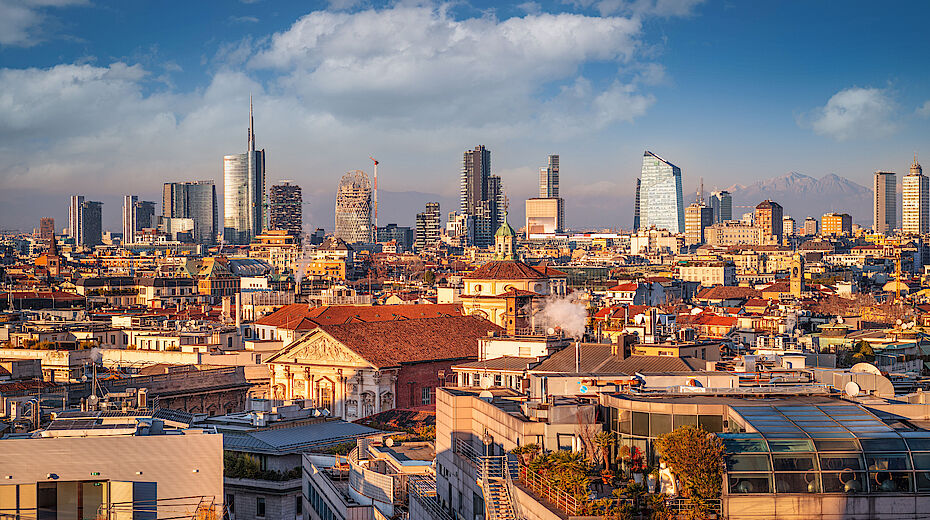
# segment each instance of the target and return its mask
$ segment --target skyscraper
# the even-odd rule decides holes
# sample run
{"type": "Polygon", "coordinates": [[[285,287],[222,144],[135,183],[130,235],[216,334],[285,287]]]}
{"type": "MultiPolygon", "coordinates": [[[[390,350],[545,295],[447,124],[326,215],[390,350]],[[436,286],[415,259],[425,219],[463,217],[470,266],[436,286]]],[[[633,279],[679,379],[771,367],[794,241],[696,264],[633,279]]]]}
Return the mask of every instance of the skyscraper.
{"type": "Polygon", "coordinates": [[[55,238],[55,219],[51,217],[45,217],[40,219],[39,236],[40,240],[49,240],[55,238]]]}
{"type": "Polygon", "coordinates": [[[248,150],[245,154],[224,155],[224,241],[233,244],[248,244],[254,236],[260,234],[264,226],[265,160],[265,150],[256,150],[251,95],[250,97],[250,118],[248,134],[248,150]]]}
{"type": "Polygon", "coordinates": [[[809,236],[816,236],[819,232],[819,224],[818,220],[809,216],[805,218],[803,230],[804,235],[809,236]]]}
{"type": "Polygon", "coordinates": [[[757,205],[755,209],[754,220],[754,225],[763,230],[763,240],[767,241],[768,237],[774,237],[777,243],[781,243],[783,236],[783,208],[776,202],[769,200],[765,200],[757,205]]]}
{"type": "Polygon", "coordinates": [[[76,245],[80,245],[83,239],[81,232],[83,228],[82,221],[82,216],[83,204],[86,198],[82,195],[73,195],[70,197],[69,216],[69,234],[74,240],[76,245]]]}
{"type": "Polygon", "coordinates": [[[545,168],[540,168],[540,181],[539,198],[559,198],[559,155],[548,155],[548,166],[545,168]]]}
{"type": "Polygon", "coordinates": [[[90,247],[98,245],[102,243],[102,202],[87,201],[83,201],[81,208],[81,217],[80,215],[81,227],[80,233],[81,239],[79,245],[90,247]]]}
{"type": "Polygon", "coordinates": [[[198,243],[205,244],[210,244],[214,243],[217,233],[218,210],[215,183],[211,180],[200,180],[202,181],[165,183],[163,193],[163,217],[175,219],[192,219],[194,223],[193,240],[198,243]]]}
{"type": "Polygon", "coordinates": [[[896,174],[893,172],[875,171],[874,184],[873,230],[877,233],[888,234],[896,227],[896,174]]]}
{"type": "Polygon", "coordinates": [[[292,236],[300,237],[302,230],[302,193],[300,187],[287,181],[281,181],[280,184],[273,185],[270,190],[269,224],[268,228],[272,230],[287,230],[292,236]]]}
{"type": "Polygon", "coordinates": [[[440,239],[440,218],[440,204],[437,202],[428,202],[424,212],[416,214],[416,227],[415,248],[418,252],[433,247],[439,243],[440,239]]]}
{"type": "Polygon", "coordinates": [[[713,225],[713,210],[701,201],[696,201],[688,206],[685,210],[685,245],[692,245],[701,244],[705,242],[705,229],[713,225]]]}
{"type": "Polygon", "coordinates": [[[350,244],[357,243],[370,243],[376,238],[372,225],[372,184],[366,172],[359,170],[354,170],[343,175],[337,188],[335,214],[335,236],[350,244]]]}
{"type": "Polygon", "coordinates": [[[915,154],[914,162],[911,166],[909,172],[902,180],[903,195],[902,200],[902,214],[903,218],[902,229],[905,233],[922,234],[930,232],[930,190],[928,184],[928,179],[924,174],[915,154]]]}
{"type": "Polygon", "coordinates": [[[155,202],[145,201],[139,201],[138,196],[132,195],[126,195],[123,202],[122,215],[123,243],[128,244],[136,242],[136,232],[146,228],[154,228],[153,221],[155,209],[155,202]]]}
{"type": "Polygon", "coordinates": [[[548,166],[540,169],[540,182],[539,197],[528,199],[526,203],[526,223],[525,230],[527,235],[537,233],[549,234],[562,232],[564,228],[564,201],[559,195],[559,155],[548,155],[548,166]]]}
{"type": "Polygon", "coordinates": [[[480,144],[473,150],[468,150],[464,152],[461,193],[461,206],[462,214],[474,216],[475,224],[475,246],[484,247],[491,245],[494,233],[503,221],[503,191],[500,177],[490,175],[490,151],[480,144]]]}
{"type": "Polygon", "coordinates": [[[714,222],[717,223],[732,220],[732,196],[727,190],[712,192],[710,199],[710,205],[713,210],[714,216],[714,222]]]}
{"type": "Polygon", "coordinates": [[[637,207],[640,219],[640,228],[651,228],[664,229],[674,233],[685,232],[684,210],[680,168],[647,150],[644,152],[642,172],[639,193],[639,202],[637,207]]]}
{"type": "Polygon", "coordinates": [[[633,222],[633,231],[637,231],[640,227],[640,200],[641,178],[636,178],[635,189],[634,211],[633,222]]]}

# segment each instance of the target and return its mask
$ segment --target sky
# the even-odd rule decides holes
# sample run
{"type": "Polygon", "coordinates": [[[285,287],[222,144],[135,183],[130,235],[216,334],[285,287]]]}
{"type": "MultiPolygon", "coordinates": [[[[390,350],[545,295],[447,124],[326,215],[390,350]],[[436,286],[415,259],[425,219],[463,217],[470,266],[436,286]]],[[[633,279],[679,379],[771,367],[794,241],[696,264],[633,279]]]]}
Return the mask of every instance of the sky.
{"type": "Polygon", "coordinates": [[[502,176],[515,228],[522,224],[524,199],[535,195],[539,169],[550,153],[561,155],[561,189],[569,228],[629,228],[632,218],[632,190],[647,148],[683,168],[684,192],[693,194],[701,177],[707,190],[798,172],[819,178],[832,172],[869,187],[874,170],[906,172],[915,152],[930,154],[930,69],[926,66],[928,3],[845,1],[564,0],[552,2],[304,1],[240,0],[184,2],[101,0],[0,0],[0,229],[33,230],[41,216],[55,216],[59,230],[67,225],[67,198],[73,193],[104,202],[104,228],[120,230],[120,196],[130,193],[160,203],[163,182],[214,179],[222,204],[222,156],[246,150],[249,94],[254,97],[256,143],[266,151],[268,185],[287,178],[304,188],[306,229],[333,228],[334,191],[343,172],[371,168],[370,155],[378,158],[383,219],[410,226],[426,200],[441,200],[443,214],[457,209],[463,151],[481,143],[491,150],[492,173],[502,176]]]}

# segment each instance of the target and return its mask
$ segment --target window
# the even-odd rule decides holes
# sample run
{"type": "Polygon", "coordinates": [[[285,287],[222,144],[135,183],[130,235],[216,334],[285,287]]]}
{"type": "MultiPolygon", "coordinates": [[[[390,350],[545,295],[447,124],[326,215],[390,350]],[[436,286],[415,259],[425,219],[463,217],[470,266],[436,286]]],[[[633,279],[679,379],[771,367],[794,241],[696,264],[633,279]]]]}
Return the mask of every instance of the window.
{"type": "Polygon", "coordinates": [[[256,517],[265,517],[265,501],[264,497],[256,497],[256,517]]]}
{"type": "Polygon", "coordinates": [[[226,494],[226,507],[230,514],[235,514],[235,494],[226,494]]]}
{"type": "Polygon", "coordinates": [[[421,389],[422,395],[421,404],[427,405],[432,403],[431,387],[424,387],[421,389]]]}
{"type": "Polygon", "coordinates": [[[302,513],[302,496],[298,495],[294,497],[295,499],[295,514],[297,515],[301,515],[302,513]]]}

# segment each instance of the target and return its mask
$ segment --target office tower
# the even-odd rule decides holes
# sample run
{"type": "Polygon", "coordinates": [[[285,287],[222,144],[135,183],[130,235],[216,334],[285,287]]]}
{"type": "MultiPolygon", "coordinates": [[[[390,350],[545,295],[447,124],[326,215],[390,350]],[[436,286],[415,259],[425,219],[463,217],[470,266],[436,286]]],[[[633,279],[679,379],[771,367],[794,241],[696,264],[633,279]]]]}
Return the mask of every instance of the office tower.
{"type": "Polygon", "coordinates": [[[694,202],[685,209],[685,245],[692,245],[701,244],[705,242],[705,229],[713,225],[713,209],[700,202],[694,202]]]}
{"type": "Polygon", "coordinates": [[[475,222],[475,246],[486,247],[491,244],[494,233],[503,221],[503,191],[500,177],[490,175],[490,151],[480,144],[473,150],[464,151],[461,193],[461,214],[473,215],[475,222]]]}
{"type": "Polygon", "coordinates": [[[874,204],[873,229],[875,233],[888,234],[896,227],[896,176],[895,172],[876,171],[874,179],[874,204]]]}
{"type": "Polygon", "coordinates": [[[218,212],[216,190],[214,181],[210,180],[200,180],[202,181],[165,183],[163,191],[163,217],[174,219],[192,219],[194,224],[192,238],[195,242],[203,244],[213,244],[217,236],[218,212]]]}
{"type": "Polygon", "coordinates": [[[732,220],[732,196],[728,191],[722,190],[724,191],[716,191],[711,194],[710,201],[710,205],[713,210],[715,223],[719,223],[725,221],[732,220]]]}
{"type": "Polygon", "coordinates": [[[69,218],[69,234],[74,240],[76,245],[82,244],[83,236],[82,238],[81,232],[83,228],[82,221],[82,211],[85,198],[83,195],[73,195],[70,197],[69,218]]]}
{"type": "Polygon", "coordinates": [[[525,231],[527,235],[534,234],[548,234],[561,233],[563,230],[564,206],[564,202],[562,198],[531,198],[526,201],[525,210],[525,231]]]}
{"type": "Polygon", "coordinates": [[[794,236],[797,232],[797,225],[796,220],[789,216],[783,216],[783,233],[785,237],[794,236]]]}
{"type": "Polygon", "coordinates": [[[245,154],[224,155],[224,241],[233,244],[248,244],[254,236],[260,234],[264,227],[265,157],[264,149],[256,151],[252,103],[250,95],[250,118],[248,136],[248,150],[245,154]]]}
{"type": "Polygon", "coordinates": [[[544,168],[540,168],[540,181],[539,198],[559,198],[559,155],[548,155],[548,167],[544,168]]]}
{"type": "Polygon", "coordinates": [[[123,201],[122,214],[123,244],[130,244],[136,242],[137,238],[136,233],[141,230],[155,227],[153,221],[155,210],[155,202],[147,201],[139,201],[138,196],[132,195],[125,195],[123,201]]]}
{"type": "Polygon", "coordinates": [[[416,214],[416,229],[415,248],[418,252],[436,246],[440,240],[441,221],[440,212],[440,204],[437,202],[428,202],[424,212],[416,214]]]}
{"type": "Polygon", "coordinates": [[[559,155],[549,155],[547,168],[540,168],[540,189],[538,198],[531,198],[526,201],[526,210],[525,214],[526,222],[525,230],[527,234],[544,234],[561,233],[564,228],[564,201],[559,195],[559,155]]]}
{"type": "Polygon", "coordinates": [[[635,192],[633,224],[632,229],[635,233],[640,227],[640,197],[641,179],[637,177],[635,185],[635,192]]]}
{"type": "Polygon", "coordinates": [[[102,202],[84,201],[81,206],[80,216],[81,228],[79,233],[81,240],[78,245],[92,247],[102,243],[102,202]]]}
{"type": "Polygon", "coordinates": [[[685,231],[684,212],[680,168],[647,150],[644,154],[639,196],[640,228],[651,228],[664,229],[674,233],[680,233],[685,231]]]}
{"type": "Polygon", "coordinates": [[[414,230],[406,226],[399,226],[395,223],[390,223],[385,226],[379,226],[377,229],[377,242],[381,243],[394,241],[400,249],[400,251],[410,251],[414,244],[414,230]]]}
{"type": "Polygon", "coordinates": [[[765,237],[774,237],[779,244],[783,237],[783,208],[776,202],[770,200],[766,200],[756,205],[754,216],[754,225],[761,228],[765,237]]]}
{"type": "Polygon", "coordinates": [[[372,184],[366,172],[359,170],[348,172],[342,176],[337,191],[335,213],[335,236],[350,244],[357,243],[371,243],[376,236],[372,227],[372,184]]]}
{"type": "Polygon", "coordinates": [[[923,175],[921,166],[917,161],[916,154],[914,162],[911,166],[908,174],[903,177],[902,184],[903,191],[902,204],[902,213],[903,217],[902,228],[904,233],[922,234],[930,232],[930,190],[928,190],[928,178],[923,175]]]}
{"type": "Polygon", "coordinates": [[[281,181],[281,183],[272,186],[270,190],[269,229],[274,230],[287,230],[292,236],[300,237],[302,232],[302,193],[300,187],[287,181],[281,181]]]}
{"type": "Polygon", "coordinates": [[[45,217],[40,219],[39,234],[39,238],[44,241],[56,238],[55,237],[55,219],[51,217],[45,217]]]}
{"type": "Polygon", "coordinates": [[[819,222],[815,219],[809,216],[805,219],[803,231],[805,236],[816,236],[819,231],[819,222]]]}
{"type": "Polygon", "coordinates": [[[474,216],[457,212],[449,212],[446,227],[446,233],[450,240],[451,245],[458,247],[466,247],[474,245],[474,216]]]}
{"type": "Polygon", "coordinates": [[[825,236],[847,236],[852,234],[852,218],[849,214],[827,213],[822,216],[821,223],[821,234],[825,236]]]}

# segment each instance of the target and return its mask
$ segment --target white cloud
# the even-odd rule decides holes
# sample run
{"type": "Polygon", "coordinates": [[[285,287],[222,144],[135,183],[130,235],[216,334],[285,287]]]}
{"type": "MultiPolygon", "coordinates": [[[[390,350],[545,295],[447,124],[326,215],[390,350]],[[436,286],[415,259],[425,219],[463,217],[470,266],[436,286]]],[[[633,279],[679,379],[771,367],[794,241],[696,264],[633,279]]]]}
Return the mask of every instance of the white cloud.
{"type": "Polygon", "coordinates": [[[46,35],[42,25],[48,23],[48,18],[45,12],[46,8],[85,4],[85,0],[0,0],[0,46],[14,46],[29,47],[40,43],[46,35]]]}
{"type": "Polygon", "coordinates": [[[232,16],[228,19],[230,23],[259,23],[259,18],[252,16],[232,16]]]}
{"type": "MultiPolygon", "coordinates": [[[[546,93],[547,85],[570,85],[578,79],[581,66],[590,62],[615,63],[621,74],[640,67],[635,58],[640,47],[641,25],[637,20],[621,17],[591,17],[574,14],[534,14],[502,20],[489,16],[456,21],[442,8],[398,6],[380,11],[370,10],[354,13],[314,12],[298,20],[291,28],[272,37],[270,43],[251,59],[250,67],[280,72],[280,85],[341,118],[367,120],[382,118],[420,127],[454,124],[467,127],[528,122],[543,115],[539,112],[554,96],[546,93]]],[[[608,107],[612,113],[640,114],[641,101],[632,95],[611,97],[613,102],[633,105],[608,107]]],[[[586,103],[590,110],[600,94],[616,93],[616,86],[609,83],[590,90],[586,103]]],[[[600,121],[631,120],[627,117],[606,117],[600,121]]]]}
{"type": "Polygon", "coordinates": [[[925,118],[930,118],[930,100],[929,100],[925,102],[924,101],[923,105],[917,108],[916,113],[919,116],[925,118]]]}
{"type": "Polygon", "coordinates": [[[898,129],[894,120],[896,105],[889,91],[884,89],[852,87],[840,91],[830,98],[825,106],[814,111],[808,116],[810,125],[816,133],[830,137],[838,141],[863,138],[881,138],[892,134],[898,129]]]}

